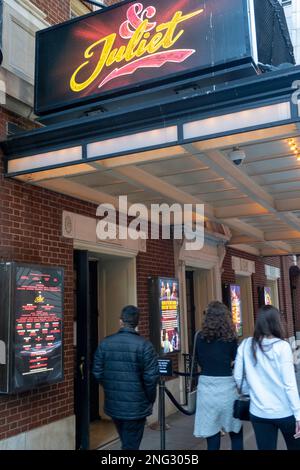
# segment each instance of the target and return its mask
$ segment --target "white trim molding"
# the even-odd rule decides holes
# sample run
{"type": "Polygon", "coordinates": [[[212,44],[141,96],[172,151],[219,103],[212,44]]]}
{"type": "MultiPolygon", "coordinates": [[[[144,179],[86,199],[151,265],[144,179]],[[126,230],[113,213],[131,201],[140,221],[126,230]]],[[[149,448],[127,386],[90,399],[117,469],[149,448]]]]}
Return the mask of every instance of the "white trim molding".
{"type": "Polygon", "coordinates": [[[273,266],[267,265],[265,265],[265,273],[267,280],[274,281],[276,281],[281,278],[281,273],[279,268],[273,266]]]}
{"type": "Polygon", "coordinates": [[[137,256],[139,252],[146,252],[147,248],[147,244],[146,240],[130,240],[132,239],[122,240],[117,239],[115,240],[102,241],[97,238],[96,227],[97,229],[97,220],[96,218],[84,216],[63,210],[62,217],[62,236],[74,240],[74,248],[79,249],[84,249],[92,252],[129,257],[133,257],[137,256]]]}
{"type": "Polygon", "coordinates": [[[250,260],[233,256],[232,257],[232,268],[235,272],[236,275],[241,276],[250,276],[256,272],[255,266],[255,262],[250,260]]]}

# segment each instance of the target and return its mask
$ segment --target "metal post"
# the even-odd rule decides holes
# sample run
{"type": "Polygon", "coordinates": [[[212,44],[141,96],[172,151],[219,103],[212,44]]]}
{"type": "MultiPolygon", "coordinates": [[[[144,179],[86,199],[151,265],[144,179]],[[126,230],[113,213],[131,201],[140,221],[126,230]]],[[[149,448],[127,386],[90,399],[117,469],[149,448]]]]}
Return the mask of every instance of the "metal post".
{"type": "Polygon", "coordinates": [[[165,380],[162,376],[160,379],[159,388],[159,414],[160,430],[161,450],[165,450],[166,448],[166,433],[165,412],[165,380]]]}

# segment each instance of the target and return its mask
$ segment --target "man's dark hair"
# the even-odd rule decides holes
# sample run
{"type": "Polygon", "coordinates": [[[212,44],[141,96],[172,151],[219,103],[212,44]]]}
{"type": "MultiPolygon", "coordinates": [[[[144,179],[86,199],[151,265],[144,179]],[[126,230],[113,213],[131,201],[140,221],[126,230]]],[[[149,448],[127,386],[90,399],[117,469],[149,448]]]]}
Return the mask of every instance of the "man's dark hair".
{"type": "Polygon", "coordinates": [[[132,328],[136,328],[139,322],[139,317],[140,313],[138,308],[134,306],[130,305],[123,308],[121,313],[121,317],[120,317],[124,324],[124,326],[130,327],[132,328]]]}

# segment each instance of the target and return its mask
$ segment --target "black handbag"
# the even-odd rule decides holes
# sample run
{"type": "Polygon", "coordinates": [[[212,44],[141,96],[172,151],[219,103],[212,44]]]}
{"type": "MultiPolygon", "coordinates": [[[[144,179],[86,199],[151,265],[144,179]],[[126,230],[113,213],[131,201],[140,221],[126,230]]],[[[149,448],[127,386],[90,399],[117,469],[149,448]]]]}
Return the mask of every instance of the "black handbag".
{"type": "Polygon", "coordinates": [[[234,418],[238,419],[242,421],[250,421],[250,397],[247,395],[241,395],[234,403],[234,409],[233,414],[234,418]]]}
{"type": "Polygon", "coordinates": [[[235,400],[234,404],[233,413],[233,417],[242,421],[250,421],[250,396],[246,394],[243,394],[242,389],[243,391],[243,386],[246,375],[245,370],[245,363],[244,354],[246,345],[244,346],[243,357],[243,374],[241,384],[239,388],[238,387],[239,398],[235,400]]]}

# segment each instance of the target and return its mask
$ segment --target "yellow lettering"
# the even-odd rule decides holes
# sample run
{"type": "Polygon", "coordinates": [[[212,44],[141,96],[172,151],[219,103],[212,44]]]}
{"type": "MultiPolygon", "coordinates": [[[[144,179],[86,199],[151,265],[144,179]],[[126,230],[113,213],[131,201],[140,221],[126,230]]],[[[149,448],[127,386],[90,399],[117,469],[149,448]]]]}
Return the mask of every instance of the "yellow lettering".
{"type": "Polygon", "coordinates": [[[152,54],[158,51],[161,47],[161,41],[163,37],[163,34],[161,33],[157,33],[151,40],[147,48],[147,52],[150,54],[152,54]]]}
{"type": "Polygon", "coordinates": [[[202,9],[183,16],[181,11],[176,12],[170,22],[164,23],[157,27],[157,32],[160,32],[166,30],[166,34],[165,34],[162,47],[167,49],[173,46],[183,34],[185,30],[181,30],[174,38],[173,35],[175,34],[175,30],[178,24],[187,20],[203,12],[203,9],[202,9]]]}
{"type": "Polygon", "coordinates": [[[136,57],[134,50],[137,47],[143,36],[146,31],[148,24],[148,20],[144,20],[136,30],[129,42],[127,48],[125,55],[125,58],[126,62],[130,62],[132,60],[136,57]]]}
{"type": "Polygon", "coordinates": [[[102,43],[104,44],[99,60],[95,69],[88,79],[83,82],[79,83],[77,80],[78,73],[87,67],[86,66],[91,62],[88,60],[78,67],[75,71],[71,78],[70,83],[71,90],[75,92],[79,92],[85,89],[92,84],[94,80],[98,77],[102,70],[104,66],[108,56],[111,50],[116,38],[116,34],[111,34],[105,38],[98,41],[94,43],[86,49],[84,56],[86,59],[90,59],[95,55],[93,49],[102,43]]]}
{"type": "Polygon", "coordinates": [[[205,10],[201,9],[185,15],[181,11],[177,11],[169,22],[161,24],[156,27],[155,35],[151,38],[147,29],[149,22],[147,19],[142,22],[136,30],[126,46],[124,45],[119,48],[113,49],[117,35],[115,33],[111,34],[106,37],[95,42],[87,48],[84,54],[85,61],[76,69],[71,78],[70,83],[70,87],[73,92],[79,92],[85,89],[93,83],[99,76],[105,67],[109,67],[116,63],[124,61],[129,62],[147,53],[151,55],[162,49],[168,49],[172,47],[184,33],[184,28],[176,33],[176,29],[178,25],[203,12],[205,10]],[[89,66],[97,51],[99,46],[102,46],[97,64],[90,76],[85,81],[80,81],[79,75],[83,72],[87,72],[89,66]]]}
{"type": "Polygon", "coordinates": [[[118,62],[116,63],[123,61],[126,50],[126,46],[121,46],[118,50],[118,48],[112,50],[110,53],[105,65],[108,67],[112,65],[113,63],[118,62]]]}

